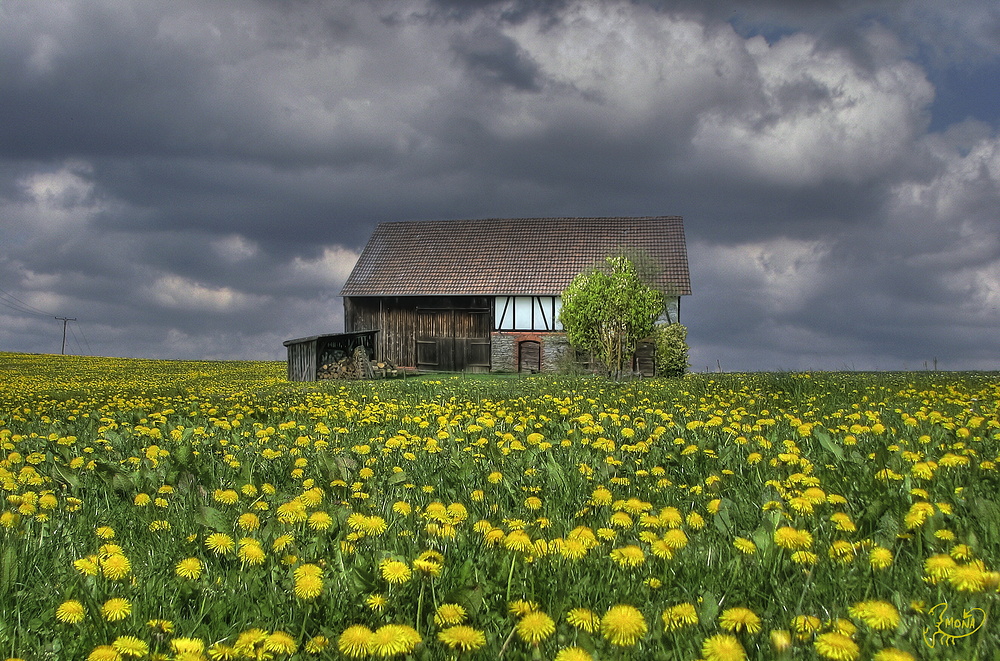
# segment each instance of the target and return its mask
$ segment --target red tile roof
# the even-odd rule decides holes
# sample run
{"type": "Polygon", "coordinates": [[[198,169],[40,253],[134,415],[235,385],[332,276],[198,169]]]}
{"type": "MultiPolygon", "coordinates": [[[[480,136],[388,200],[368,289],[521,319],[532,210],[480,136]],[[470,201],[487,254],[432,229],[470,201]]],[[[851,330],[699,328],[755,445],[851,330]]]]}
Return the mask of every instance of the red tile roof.
{"type": "Polygon", "coordinates": [[[683,218],[674,216],[647,217],[549,218],[389,222],[378,225],[339,295],[346,296],[471,295],[559,295],[577,274],[590,270],[610,255],[623,250],[628,254],[645,255],[655,266],[654,285],[681,295],[691,294],[683,218]]]}

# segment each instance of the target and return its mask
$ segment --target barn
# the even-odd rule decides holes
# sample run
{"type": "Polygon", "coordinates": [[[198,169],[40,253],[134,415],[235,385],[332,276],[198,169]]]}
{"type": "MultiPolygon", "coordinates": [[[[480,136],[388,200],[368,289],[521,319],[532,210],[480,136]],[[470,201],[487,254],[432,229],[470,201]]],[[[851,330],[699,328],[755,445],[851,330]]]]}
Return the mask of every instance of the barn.
{"type": "Polygon", "coordinates": [[[679,321],[680,297],[691,294],[683,220],[676,216],[651,217],[543,218],[391,222],[379,224],[362,252],[342,291],[346,332],[378,330],[376,354],[384,360],[423,371],[532,372],[553,371],[571,350],[559,321],[562,292],[576,275],[600,265],[608,255],[624,252],[641,260],[654,285],[669,294],[665,316],[672,322],[679,321]]]}

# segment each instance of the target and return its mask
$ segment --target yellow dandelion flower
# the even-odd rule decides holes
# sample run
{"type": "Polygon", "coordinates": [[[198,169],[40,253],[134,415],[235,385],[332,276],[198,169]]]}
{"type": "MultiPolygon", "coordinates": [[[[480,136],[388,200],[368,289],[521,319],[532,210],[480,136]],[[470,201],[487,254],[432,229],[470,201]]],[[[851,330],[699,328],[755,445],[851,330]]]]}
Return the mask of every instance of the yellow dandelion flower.
{"type": "Polygon", "coordinates": [[[892,565],[894,559],[892,551],[884,547],[876,546],[871,549],[869,554],[869,558],[872,568],[877,569],[885,569],[892,565]]]}
{"type": "Polygon", "coordinates": [[[121,654],[111,645],[100,645],[92,650],[88,656],[86,661],[121,661],[121,654]]]}
{"type": "Polygon", "coordinates": [[[780,654],[786,652],[792,646],[792,640],[790,632],[787,630],[772,630],[769,636],[772,648],[776,652],[780,654]]]}
{"type": "Polygon", "coordinates": [[[789,526],[784,526],[777,529],[774,534],[774,542],[779,546],[788,550],[808,549],[812,546],[813,538],[810,532],[793,528],[789,526]]]}
{"type": "Polygon", "coordinates": [[[63,623],[74,624],[81,622],[86,616],[86,610],[80,601],[76,600],[67,600],[60,605],[56,610],[56,618],[63,623]]]}
{"type": "Polygon", "coordinates": [[[380,564],[380,571],[383,579],[392,584],[401,584],[409,581],[412,575],[411,569],[402,561],[390,559],[385,559],[380,564]]]}
{"type": "Polygon", "coordinates": [[[702,653],[706,661],[745,661],[746,657],[746,653],[744,648],[734,636],[726,634],[719,634],[711,637],[704,640],[702,646],[702,653]]]}
{"type": "Polygon", "coordinates": [[[613,501],[613,495],[606,487],[597,487],[592,493],[590,501],[592,505],[597,506],[610,505],[613,501]]]}
{"type": "Polygon", "coordinates": [[[813,634],[819,631],[821,625],[821,621],[818,617],[806,615],[798,615],[792,618],[791,624],[792,628],[797,634],[800,640],[806,640],[813,634]]]}
{"type": "Polygon", "coordinates": [[[241,654],[253,656],[263,652],[262,648],[269,635],[268,631],[258,628],[253,628],[240,633],[233,647],[241,654]]]}
{"type": "Polygon", "coordinates": [[[625,512],[619,511],[612,514],[609,520],[611,527],[620,528],[631,528],[634,523],[632,517],[625,512]]]}
{"type": "Polygon", "coordinates": [[[329,645],[329,640],[326,636],[318,635],[305,642],[304,649],[308,654],[312,654],[314,655],[319,654],[329,645]]]}
{"type": "Polygon", "coordinates": [[[926,559],[924,563],[924,572],[931,578],[931,582],[935,583],[941,580],[946,580],[957,565],[955,561],[950,555],[944,554],[937,554],[926,559]]]}
{"type": "Polygon", "coordinates": [[[682,529],[676,528],[667,531],[663,536],[663,543],[669,548],[674,551],[684,548],[688,543],[688,538],[682,529]]]}
{"type": "Polygon", "coordinates": [[[223,489],[216,489],[213,494],[213,497],[216,501],[226,505],[231,505],[237,503],[239,500],[239,495],[235,490],[231,489],[221,490],[223,489]]]}
{"type": "Polygon", "coordinates": [[[807,515],[812,514],[814,510],[813,503],[804,497],[794,497],[788,500],[789,508],[800,514],[807,515]]]}
{"type": "Polygon", "coordinates": [[[119,552],[115,552],[107,555],[99,561],[100,571],[108,578],[112,580],[119,580],[124,578],[131,573],[131,566],[130,562],[126,556],[119,552]]]}
{"type": "Polygon", "coordinates": [[[571,560],[580,560],[587,554],[589,546],[583,540],[576,538],[567,538],[559,547],[559,552],[562,557],[571,560]]]}
{"type": "Polygon", "coordinates": [[[85,558],[81,558],[73,561],[73,568],[85,576],[96,576],[100,569],[97,564],[97,555],[92,555],[85,558]]]}
{"type": "Polygon", "coordinates": [[[265,652],[290,655],[297,651],[297,645],[293,637],[289,634],[283,631],[273,631],[264,642],[263,647],[265,652]]]}
{"type": "Polygon", "coordinates": [[[412,564],[414,569],[424,574],[432,576],[440,576],[442,569],[442,565],[441,563],[431,559],[425,559],[417,557],[412,564]]]}
{"type": "Polygon", "coordinates": [[[466,615],[466,611],[462,606],[452,603],[443,603],[436,610],[434,618],[434,622],[439,626],[456,625],[461,624],[465,621],[466,615]]]}
{"type": "Polygon", "coordinates": [[[388,600],[384,594],[380,593],[372,593],[366,598],[365,603],[368,608],[374,612],[380,613],[384,610],[388,603],[388,600]]]}
{"type": "Polygon", "coordinates": [[[459,625],[449,627],[444,629],[438,633],[438,640],[450,648],[462,651],[471,651],[479,649],[485,645],[486,639],[484,632],[480,631],[468,626],[459,625]]]}
{"type": "Polygon", "coordinates": [[[761,619],[751,610],[744,607],[735,607],[723,611],[719,618],[721,627],[727,631],[734,632],[745,631],[752,634],[758,633],[761,629],[761,619]]]}
{"type": "Polygon", "coordinates": [[[179,577],[190,580],[197,580],[201,575],[203,570],[203,566],[200,559],[194,557],[190,557],[179,561],[175,567],[175,572],[179,577]]]}
{"type": "Polygon", "coordinates": [[[235,647],[224,644],[220,642],[215,642],[207,648],[207,653],[211,661],[234,661],[240,657],[242,652],[235,647]]]}
{"type": "Polygon", "coordinates": [[[364,518],[364,520],[361,524],[361,531],[370,536],[378,536],[385,532],[387,525],[384,519],[379,516],[370,516],[364,518]]]}
{"type": "Polygon", "coordinates": [[[916,657],[908,652],[894,648],[886,648],[876,653],[872,658],[872,661],[916,661],[916,657]]]}
{"type": "Polygon", "coordinates": [[[984,590],[986,586],[988,577],[982,562],[977,560],[971,563],[955,566],[948,577],[950,584],[959,591],[980,592],[984,590]]]}
{"type": "Polygon", "coordinates": [[[373,631],[362,625],[352,625],[342,632],[338,639],[338,648],[340,652],[346,656],[353,658],[358,658],[368,656],[372,649],[373,631]]]}
{"type": "Polygon", "coordinates": [[[173,633],[174,630],[172,622],[168,620],[156,619],[147,621],[147,626],[154,631],[155,635],[173,633]]]}
{"type": "Polygon", "coordinates": [[[852,532],[856,531],[856,526],[851,519],[850,516],[843,512],[836,512],[830,516],[830,520],[834,522],[837,529],[846,532],[852,532]]]}
{"type": "Polygon", "coordinates": [[[109,526],[100,526],[96,528],[95,532],[97,536],[103,539],[112,539],[115,537],[115,533],[114,529],[109,526]]]}
{"type": "Polygon", "coordinates": [[[645,554],[639,546],[632,545],[627,546],[614,549],[610,552],[610,558],[620,566],[625,567],[637,567],[641,565],[645,562],[645,554]]]}
{"type": "Polygon", "coordinates": [[[147,655],[149,651],[148,644],[137,637],[125,635],[127,636],[118,636],[112,645],[122,656],[141,657],[147,655]]]}
{"type": "Polygon", "coordinates": [[[295,539],[293,534],[289,533],[285,533],[275,538],[272,543],[272,550],[279,552],[284,550],[294,543],[295,539]]]}
{"type": "Polygon", "coordinates": [[[555,632],[555,624],[551,617],[539,610],[535,610],[523,616],[516,626],[516,631],[519,637],[525,642],[533,644],[537,644],[548,637],[555,632]]]}
{"type": "Polygon", "coordinates": [[[818,555],[809,551],[796,551],[791,554],[791,559],[794,563],[802,565],[809,565],[809,566],[817,564],[818,560],[818,555]]]}
{"type": "Polygon", "coordinates": [[[920,501],[913,504],[904,518],[907,529],[913,529],[922,526],[934,513],[934,507],[929,503],[924,501],[920,501]]]}
{"type": "Polygon", "coordinates": [[[508,533],[504,540],[504,545],[508,550],[520,553],[531,553],[534,549],[534,545],[529,535],[523,530],[518,529],[508,533]]]}
{"type": "Polygon", "coordinates": [[[958,544],[953,546],[949,553],[955,560],[968,560],[972,558],[972,549],[966,544],[958,544]]]}
{"type": "Polygon", "coordinates": [[[572,626],[588,633],[593,633],[599,628],[601,619],[597,614],[586,608],[573,608],[567,614],[566,621],[572,626]]]}
{"type": "Polygon", "coordinates": [[[242,530],[246,532],[251,532],[257,530],[260,526],[260,522],[259,518],[256,514],[247,512],[239,516],[237,520],[237,526],[242,530]]]}
{"type": "Polygon", "coordinates": [[[831,630],[847,636],[852,637],[857,633],[857,628],[855,624],[849,620],[842,618],[838,618],[828,623],[831,630]]]}
{"type": "Polygon", "coordinates": [[[733,546],[739,551],[744,554],[750,555],[756,553],[757,547],[753,541],[749,539],[741,537],[736,537],[733,542],[733,546]]]}
{"type": "Polygon", "coordinates": [[[277,509],[277,517],[280,522],[287,525],[292,525],[304,522],[307,518],[307,508],[306,504],[298,500],[294,500],[280,505],[277,509]]]}
{"type": "Polygon", "coordinates": [[[634,646],[648,632],[647,624],[642,613],[633,606],[625,604],[612,606],[601,619],[600,627],[604,638],[614,645],[621,646],[634,646]]]}
{"type": "Polygon", "coordinates": [[[266,554],[257,541],[252,539],[246,538],[240,542],[239,550],[236,556],[245,564],[251,566],[258,566],[263,564],[266,559],[266,554]]]}
{"type": "Polygon", "coordinates": [[[841,633],[835,632],[828,632],[819,635],[814,642],[814,646],[818,654],[823,657],[835,661],[854,661],[858,657],[860,650],[857,644],[849,637],[841,633]]]}
{"type": "Polygon", "coordinates": [[[857,603],[848,610],[849,614],[853,617],[859,619],[871,628],[883,630],[894,629],[900,624],[900,615],[893,605],[884,601],[872,600],[857,603]]]}
{"type": "Polygon", "coordinates": [[[593,657],[585,649],[578,647],[570,647],[562,649],[558,652],[554,660],[555,661],[593,661],[593,657]]]}
{"type": "Polygon", "coordinates": [[[371,651],[376,656],[391,656],[410,652],[422,639],[416,630],[406,625],[394,624],[387,624],[374,631],[371,637],[371,651]]]}
{"type": "Polygon", "coordinates": [[[294,589],[294,593],[296,597],[304,600],[310,600],[319,596],[322,592],[324,585],[322,578],[317,575],[305,574],[295,578],[294,589]]]}
{"type": "Polygon", "coordinates": [[[697,512],[689,512],[686,518],[686,524],[695,530],[701,530],[705,525],[705,519],[697,512]]]}
{"type": "Polygon", "coordinates": [[[685,602],[668,608],[662,613],[662,618],[666,630],[672,631],[687,626],[692,626],[698,623],[698,615],[695,606],[689,602],[685,602]]]}
{"type": "Polygon", "coordinates": [[[205,546],[211,551],[219,555],[223,555],[232,552],[236,546],[233,538],[226,534],[222,533],[211,533],[205,540],[205,546]]]}
{"type": "Polygon", "coordinates": [[[311,514],[308,519],[308,526],[314,530],[320,531],[329,529],[333,523],[332,517],[326,511],[318,511],[311,514]]]}
{"type": "Polygon", "coordinates": [[[539,603],[532,601],[520,599],[508,603],[508,611],[516,617],[522,617],[539,609],[539,603]]]}
{"type": "Polygon", "coordinates": [[[131,614],[131,604],[126,598],[113,598],[106,601],[101,608],[102,616],[107,620],[113,622],[123,620],[131,614]]]}

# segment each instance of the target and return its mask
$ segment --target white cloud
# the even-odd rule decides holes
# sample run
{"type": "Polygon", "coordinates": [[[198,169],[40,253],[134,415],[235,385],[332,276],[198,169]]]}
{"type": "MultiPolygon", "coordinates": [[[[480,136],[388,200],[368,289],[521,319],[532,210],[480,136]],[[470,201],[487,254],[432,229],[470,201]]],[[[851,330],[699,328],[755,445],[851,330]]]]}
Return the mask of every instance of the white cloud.
{"type": "MultiPolygon", "coordinates": [[[[822,49],[814,36],[796,33],[771,45],[758,36],[747,41],[747,51],[755,63],[755,91],[740,104],[705,108],[700,115],[693,143],[703,167],[741,172],[756,179],[782,184],[816,185],[832,179],[859,183],[886,173],[907,155],[925,126],[927,108],[933,98],[933,89],[920,67],[898,56],[875,63],[875,70],[864,69],[845,51],[822,49]]],[[[872,45],[872,52],[894,52],[877,43],[872,45]]],[[[870,36],[876,43],[887,38],[880,31],[870,36]]]]}
{"type": "Polygon", "coordinates": [[[149,295],[161,306],[183,310],[215,312],[232,312],[252,307],[266,302],[266,297],[252,295],[240,292],[228,286],[218,287],[209,287],[178,275],[171,274],[158,277],[149,288],[149,295]]]}
{"type": "MultiPolygon", "coordinates": [[[[779,315],[800,311],[824,281],[824,260],[830,251],[824,241],[778,238],[776,239],[725,246],[693,243],[689,250],[696,262],[696,270],[708,270],[712,272],[712,279],[720,285],[731,288],[749,299],[745,304],[765,315],[779,315]]],[[[717,295],[722,292],[701,292],[702,295],[717,295]]]]}
{"type": "Polygon", "coordinates": [[[0,200],[7,218],[16,222],[29,231],[45,233],[62,233],[74,228],[81,229],[105,207],[95,196],[95,185],[91,178],[93,170],[89,162],[70,160],[55,170],[30,173],[20,178],[18,184],[26,199],[18,200],[0,200]]]}
{"type": "Polygon", "coordinates": [[[353,268],[360,254],[340,246],[328,246],[323,249],[322,254],[315,258],[295,257],[291,263],[286,267],[287,277],[290,283],[301,286],[312,286],[329,287],[338,289],[343,285],[353,268]]]}
{"type": "Polygon", "coordinates": [[[223,259],[227,262],[232,263],[244,261],[255,256],[260,252],[260,248],[257,243],[237,234],[222,237],[211,242],[213,250],[223,259]]]}

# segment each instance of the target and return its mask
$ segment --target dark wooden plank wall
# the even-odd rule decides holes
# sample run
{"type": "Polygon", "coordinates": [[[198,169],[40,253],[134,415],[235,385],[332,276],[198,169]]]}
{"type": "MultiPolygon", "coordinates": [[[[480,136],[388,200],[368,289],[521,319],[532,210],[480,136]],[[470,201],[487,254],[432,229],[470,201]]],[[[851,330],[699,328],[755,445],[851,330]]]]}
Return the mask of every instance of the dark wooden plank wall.
{"type": "Polygon", "coordinates": [[[364,298],[345,298],[345,331],[350,332],[364,330],[381,330],[377,337],[377,355],[388,360],[401,367],[416,367],[415,345],[416,313],[415,306],[402,307],[392,299],[364,298]]]}
{"type": "Polygon", "coordinates": [[[317,370],[316,359],[316,340],[312,340],[287,346],[288,354],[287,366],[289,381],[316,381],[317,370]]]}
{"type": "Polygon", "coordinates": [[[445,343],[453,338],[456,344],[455,350],[464,352],[454,360],[460,367],[487,372],[490,364],[489,344],[492,327],[491,299],[483,297],[346,297],[345,302],[345,328],[347,332],[379,329],[377,354],[402,367],[418,367],[417,345],[418,335],[426,342],[429,337],[440,338],[433,350],[426,344],[424,358],[431,356],[437,363],[437,354],[446,350],[445,343]]]}

